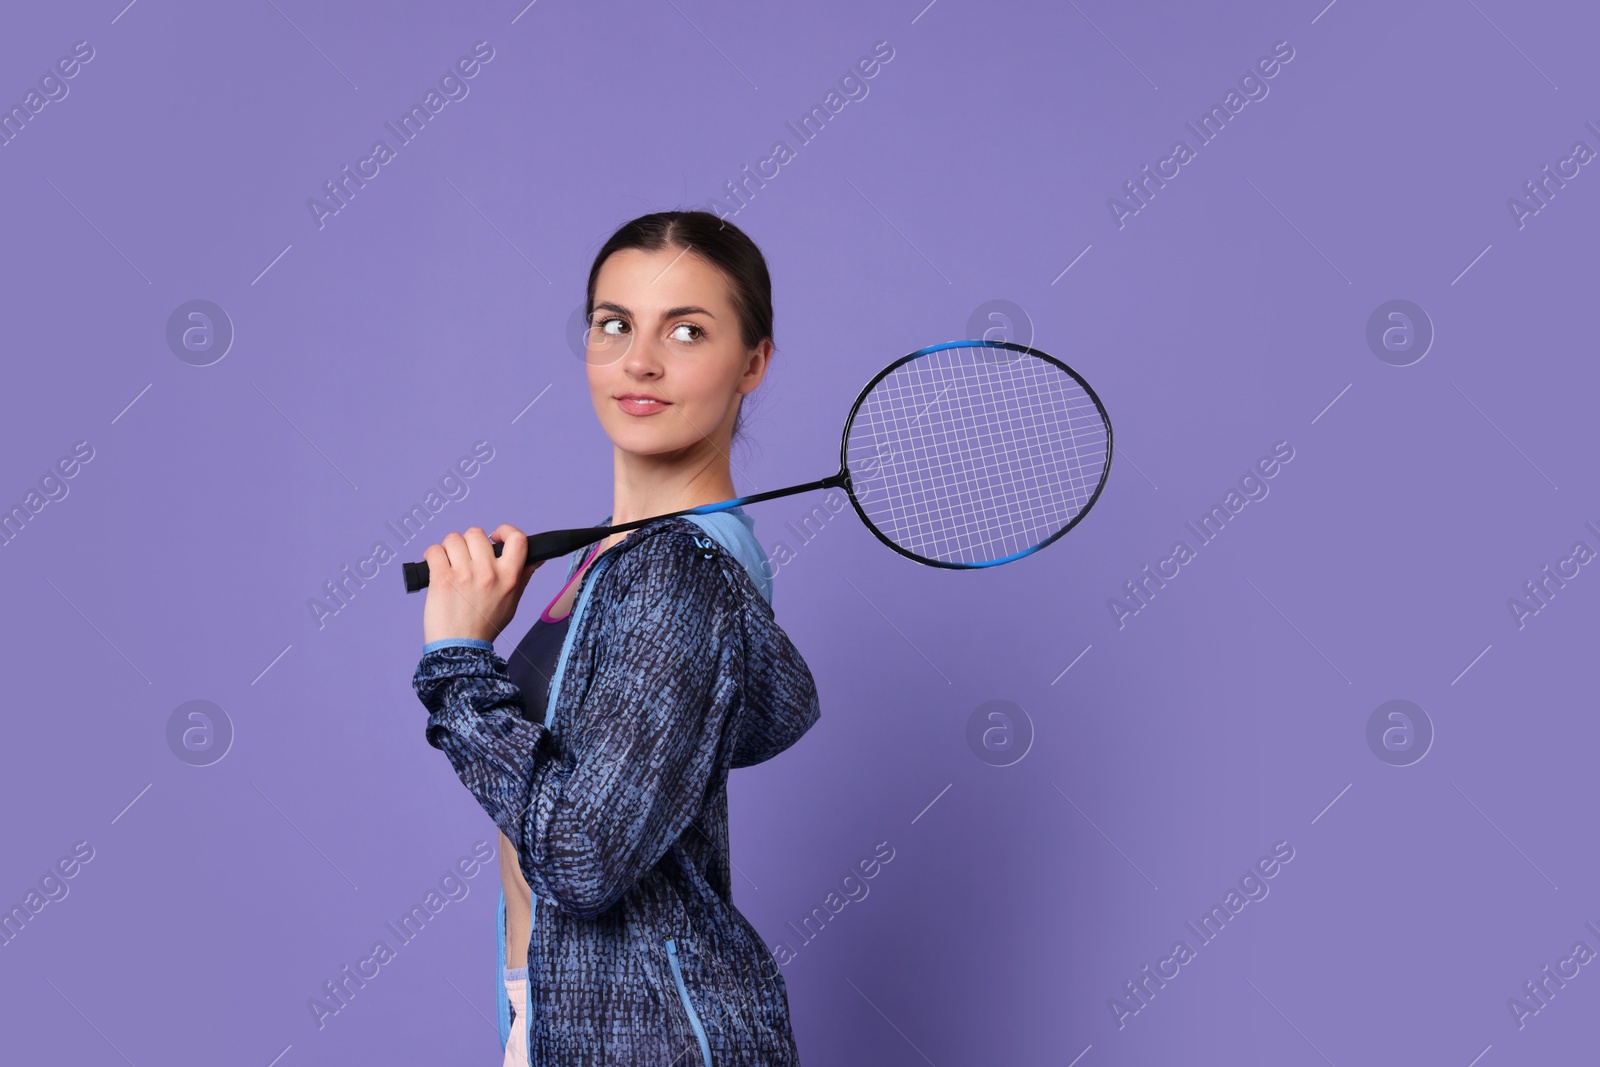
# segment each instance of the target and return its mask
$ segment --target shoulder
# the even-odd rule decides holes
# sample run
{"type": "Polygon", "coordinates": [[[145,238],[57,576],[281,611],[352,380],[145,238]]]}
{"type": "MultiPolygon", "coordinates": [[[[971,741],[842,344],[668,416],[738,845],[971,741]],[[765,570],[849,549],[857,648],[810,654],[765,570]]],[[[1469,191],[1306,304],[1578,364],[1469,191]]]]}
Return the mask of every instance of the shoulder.
{"type": "Polygon", "coordinates": [[[765,550],[753,531],[754,521],[741,507],[707,514],[684,516],[691,522],[716,539],[742,565],[750,577],[753,589],[770,605],[772,599],[773,585],[773,566],[765,550]]]}
{"type": "Polygon", "coordinates": [[[595,595],[614,603],[628,600],[647,608],[682,610],[713,608],[731,611],[755,591],[744,568],[717,540],[692,521],[674,517],[634,531],[611,551],[618,553],[601,575],[595,595]]]}

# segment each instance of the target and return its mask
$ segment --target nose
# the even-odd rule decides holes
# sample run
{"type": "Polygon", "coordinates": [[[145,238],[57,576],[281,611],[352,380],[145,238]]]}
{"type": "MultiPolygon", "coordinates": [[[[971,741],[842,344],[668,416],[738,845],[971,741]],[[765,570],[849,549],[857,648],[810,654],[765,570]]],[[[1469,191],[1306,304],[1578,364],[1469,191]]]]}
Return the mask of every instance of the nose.
{"type": "Polygon", "coordinates": [[[622,360],[624,372],[631,378],[642,379],[653,379],[660,377],[664,366],[663,362],[662,341],[636,332],[622,360]]]}

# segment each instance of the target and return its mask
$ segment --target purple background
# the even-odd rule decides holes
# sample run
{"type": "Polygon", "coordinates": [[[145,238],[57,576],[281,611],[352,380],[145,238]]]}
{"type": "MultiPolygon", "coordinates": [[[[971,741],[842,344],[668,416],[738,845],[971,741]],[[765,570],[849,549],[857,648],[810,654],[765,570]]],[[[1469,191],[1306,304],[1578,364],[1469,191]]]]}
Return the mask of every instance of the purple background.
{"type": "MultiPolygon", "coordinates": [[[[1600,870],[1593,844],[1597,587],[1586,566],[1520,627],[1507,602],[1600,524],[1593,442],[1596,166],[1587,165],[1519,228],[1507,201],[1600,125],[1594,15],[1572,2],[985,4],[534,3],[108,2],[18,7],[0,32],[0,103],[9,109],[79,39],[96,55],[0,154],[6,414],[0,426],[0,503],[9,509],[80,439],[95,455],[4,547],[7,757],[0,904],[9,910],[80,839],[95,856],[0,954],[4,1049],[71,1064],[497,1063],[492,975],[496,871],[487,869],[321,1030],[306,1005],[494,828],[423,736],[424,712],[411,691],[422,611],[392,562],[319,628],[307,604],[480,439],[495,455],[428,532],[511,521],[531,530],[597,521],[610,507],[610,456],[565,334],[595,250],[617,225],[645,211],[708,205],[783,138],[796,154],[733,218],[764,249],[774,275],[778,356],[733,462],[741,492],[812,479],[836,468],[838,426],[860,383],[894,356],[969,333],[982,304],[1007,299],[1027,316],[997,325],[1079,369],[1110,408],[1119,454],[1099,507],[1048,551],[988,572],[939,572],[888,553],[847,513],[802,547],[788,530],[820,497],[756,505],[757,535],[798,551],[777,576],[776,611],[817,674],[823,717],[797,747],[731,781],[736,903],[768,940],[797,946],[784,975],[807,1064],[1513,1064],[1569,1061],[1595,1046],[1600,978],[1588,965],[1519,1029],[1507,1001],[1600,926],[1600,870]],[[320,229],[306,205],[480,40],[495,50],[468,88],[320,229]],[[1296,852],[1255,901],[1120,1028],[1109,1004],[1280,840],[1296,852]],[[1108,605],[1281,440],[1295,450],[1268,487],[1120,629],[1108,605]],[[179,360],[165,339],[169,315],[193,298],[216,302],[237,334],[224,359],[202,368],[179,360]],[[1392,298],[1416,302],[1437,330],[1425,359],[1394,367],[1366,343],[1368,316],[1392,298]],[[1392,698],[1419,704],[1437,735],[1420,763],[1390,766],[1367,744],[1367,719],[1392,698]],[[225,759],[196,768],[168,747],[168,721],[186,700],[218,704],[235,733],[225,759]],[[1186,130],[1282,40],[1295,54],[1210,145],[1186,130]],[[788,129],[882,40],[894,55],[810,144],[788,129]],[[884,840],[895,858],[807,944],[789,930],[884,840]],[[1107,202],[1182,136],[1197,155],[1120,228],[1107,202]],[[1019,705],[998,752],[968,745],[969,721],[991,699],[1019,705]]],[[[555,567],[536,575],[505,652],[559,584],[555,567]]]]}

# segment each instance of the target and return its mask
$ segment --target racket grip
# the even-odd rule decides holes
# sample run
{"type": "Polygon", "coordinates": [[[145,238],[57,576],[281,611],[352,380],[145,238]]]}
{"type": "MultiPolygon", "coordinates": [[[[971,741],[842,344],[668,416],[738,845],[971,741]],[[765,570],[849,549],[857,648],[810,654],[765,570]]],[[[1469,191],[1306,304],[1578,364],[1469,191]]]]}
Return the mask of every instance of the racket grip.
{"type": "MultiPolygon", "coordinates": [[[[529,550],[526,562],[530,565],[564,555],[604,538],[612,532],[611,528],[603,526],[545,532],[527,536],[529,550]]],[[[407,593],[415,592],[429,586],[429,564],[425,561],[403,563],[403,573],[407,593]]],[[[502,554],[504,544],[496,542],[493,547],[496,558],[502,554]]]]}

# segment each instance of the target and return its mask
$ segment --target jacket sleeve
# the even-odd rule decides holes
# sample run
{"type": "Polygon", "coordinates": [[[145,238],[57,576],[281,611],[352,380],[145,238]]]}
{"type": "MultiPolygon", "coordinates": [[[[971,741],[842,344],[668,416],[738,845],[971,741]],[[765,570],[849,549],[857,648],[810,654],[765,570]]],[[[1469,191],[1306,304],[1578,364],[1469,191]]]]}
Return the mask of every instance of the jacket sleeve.
{"type": "Polygon", "coordinates": [[[565,731],[560,745],[545,727],[520,716],[520,693],[494,651],[450,646],[423,655],[412,684],[429,712],[426,739],[445,752],[461,780],[516,848],[522,872],[535,894],[564,910],[590,918],[613,906],[664,855],[698,813],[741,699],[743,634],[736,588],[724,568],[739,565],[721,551],[708,552],[682,531],[658,531],[613,561],[614,573],[595,576],[622,593],[606,598],[608,614],[587,632],[597,635],[588,677],[567,674],[561,685],[583,691],[576,730],[565,731]]]}

